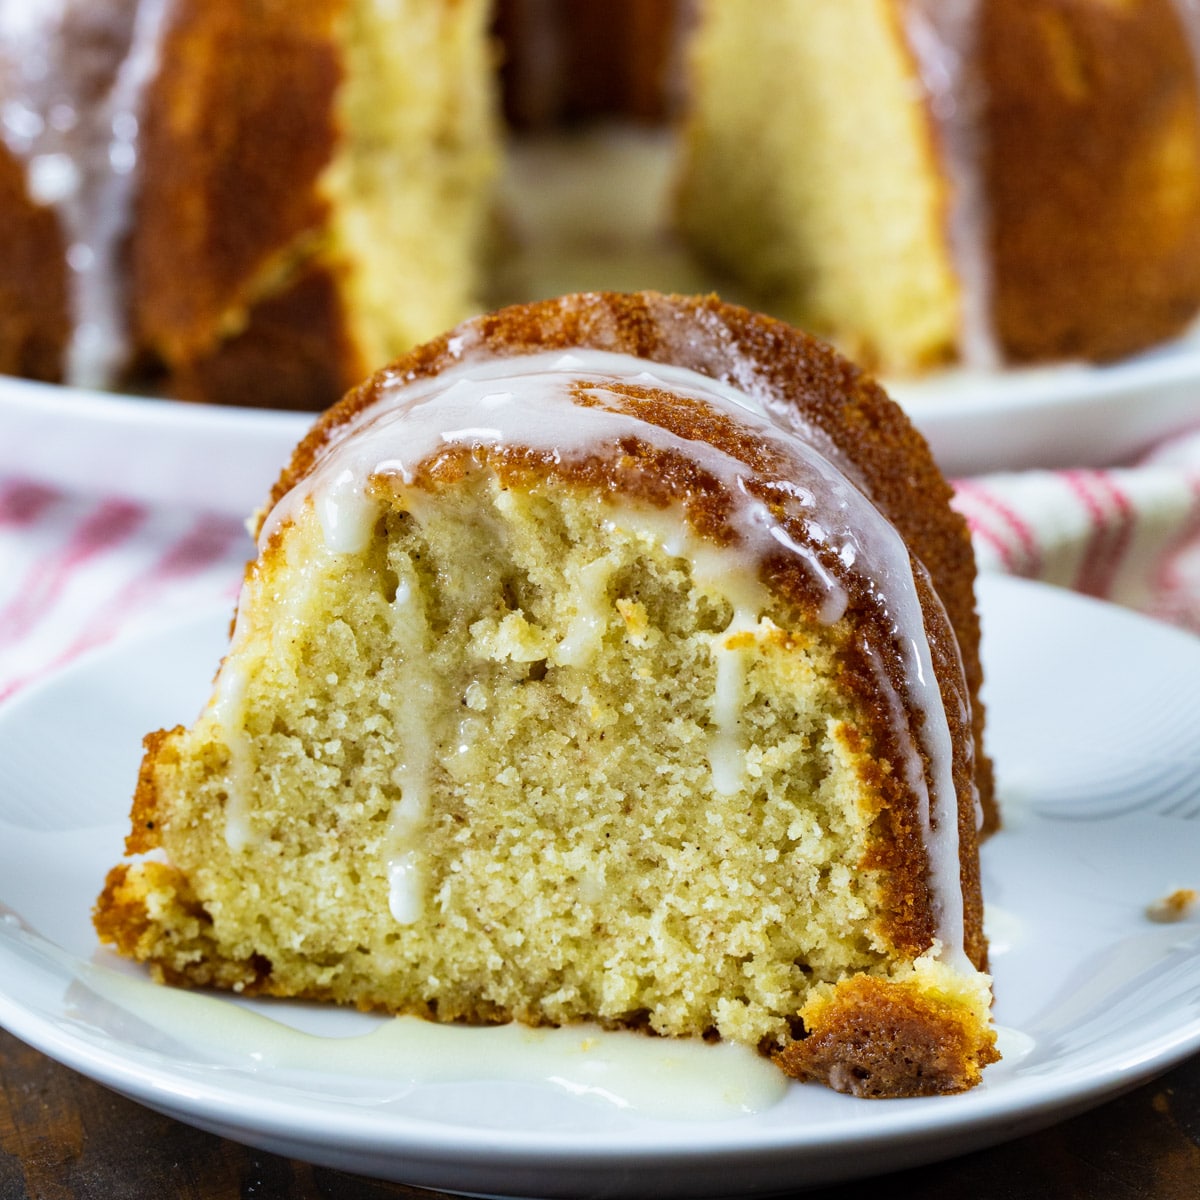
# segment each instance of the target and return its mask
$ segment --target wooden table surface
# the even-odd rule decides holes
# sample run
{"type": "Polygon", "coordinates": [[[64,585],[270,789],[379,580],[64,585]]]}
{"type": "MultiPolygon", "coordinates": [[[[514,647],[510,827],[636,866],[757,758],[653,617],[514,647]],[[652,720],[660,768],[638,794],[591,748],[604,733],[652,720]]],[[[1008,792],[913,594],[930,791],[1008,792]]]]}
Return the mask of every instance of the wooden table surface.
{"type": "MultiPolygon", "coordinates": [[[[0,1200],[122,1200],[141,1197],[216,1200],[333,1197],[360,1200],[401,1196],[429,1198],[437,1193],[378,1182],[252,1150],[156,1114],[61,1066],[0,1030],[0,1200]]],[[[1158,1079],[1106,1105],[1037,1134],[956,1159],[870,1181],[834,1186],[803,1193],[807,1200],[840,1200],[869,1195],[969,1200],[1200,1200],[1200,1055],[1158,1079]]]]}

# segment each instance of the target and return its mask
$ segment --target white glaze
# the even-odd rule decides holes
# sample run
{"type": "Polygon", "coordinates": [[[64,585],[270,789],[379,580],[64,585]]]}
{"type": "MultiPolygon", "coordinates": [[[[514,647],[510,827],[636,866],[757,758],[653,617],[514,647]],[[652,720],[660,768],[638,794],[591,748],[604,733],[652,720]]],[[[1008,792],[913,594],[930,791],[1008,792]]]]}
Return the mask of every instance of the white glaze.
{"type": "MultiPolygon", "coordinates": [[[[962,971],[973,971],[963,944],[964,916],[961,882],[956,800],[950,768],[952,745],[945,719],[931,726],[932,713],[925,708],[925,726],[920,733],[930,760],[936,788],[932,800],[916,742],[906,715],[904,702],[873,649],[868,649],[867,656],[872,665],[879,691],[889,708],[893,727],[901,752],[900,766],[909,789],[917,799],[921,833],[927,851],[929,884],[939,947],[937,958],[962,971]],[[956,830],[953,839],[943,835],[950,825],[956,830]]],[[[924,639],[909,640],[921,682],[934,678],[928,646],[924,639]]],[[[905,665],[911,672],[914,664],[912,660],[905,665]]]]}
{"type": "Polygon", "coordinates": [[[55,209],[65,241],[72,328],[63,366],[65,382],[79,387],[111,386],[128,355],[126,297],[119,255],[132,221],[140,154],[139,139],[142,104],[146,89],[158,72],[160,46],[169,19],[171,0],[139,0],[127,31],[120,21],[129,14],[129,5],[89,4],[87,19],[93,26],[102,19],[114,37],[128,37],[125,54],[117,67],[102,56],[67,55],[64,23],[81,18],[84,5],[76,0],[0,0],[0,133],[9,151],[26,164],[28,194],[35,203],[55,209]],[[98,103],[87,98],[98,78],[105,84],[98,103]]]}
{"type": "MultiPolygon", "coordinates": [[[[920,803],[941,959],[965,970],[956,795],[953,783],[951,740],[944,705],[934,674],[908,550],[896,530],[828,458],[773,417],[754,394],[692,371],[603,351],[575,350],[520,357],[462,361],[433,378],[385,378],[376,402],[335,432],[311,472],[267,516],[260,537],[262,543],[313,503],[321,514],[336,510],[336,520],[322,519],[334,546],[358,546],[359,536],[342,539],[340,529],[370,530],[380,507],[367,488],[372,477],[387,476],[411,485],[421,465],[449,445],[519,446],[554,454],[559,461],[577,460],[630,436],[683,454],[723,484],[735,501],[729,518],[738,538],[729,548],[704,544],[677,515],[632,505],[621,516],[673,553],[692,559],[695,580],[727,596],[734,613],[730,626],[713,640],[716,674],[710,759],[714,788],[735,791],[745,782],[744,757],[737,725],[738,700],[743,685],[740,653],[727,647],[731,634],[757,628],[763,603],[756,567],[764,553],[791,550],[826,591],[823,618],[836,621],[846,609],[847,595],[807,544],[797,544],[746,486],[756,472],[710,444],[683,438],[619,411],[620,397],[607,389],[616,381],[684,394],[743,425],[779,450],[789,465],[791,480],[775,490],[783,509],[803,519],[809,534],[863,580],[892,625],[906,683],[904,696],[897,695],[880,664],[880,685],[892,704],[898,744],[908,750],[900,766],[920,803]],[[570,389],[586,383],[592,405],[576,405],[570,389]],[[906,715],[906,703],[922,715],[915,740],[906,715]],[[931,799],[917,741],[930,763],[931,799]]],[[[393,847],[391,863],[406,890],[420,822],[413,820],[402,846],[393,847]]],[[[567,649],[571,659],[587,650],[590,600],[584,595],[578,632],[567,649]]]]}
{"type": "Polygon", "coordinates": [[[439,1024],[410,1017],[360,1020],[375,1026],[369,1032],[347,1036],[317,1036],[243,1007],[239,1003],[151,983],[79,961],[59,951],[58,956],[97,997],[182,1044],[199,1063],[212,1062],[213,1070],[265,1074],[300,1087],[315,1074],[357,1082],[364,1100],[377,1094],[381,1082],[395,1095],[415,1086],[458,1082],[531,1084],[656,1119],[689,1121],[731,1119],[772,1108],[786,1093],[788,1081],[780,1070],[749,1047],[729,1042],[710,1044],[700,1039],[668,1039],[631,1032],[610,1032],[588,1025],[554,1028],[439,1024]]]}
{"type": "Polygon", "coordinates": [[[578,585],[565,600],[566,605],[574,611],[569,623],[567,634],[558,645],[554,657],[556,663],[574,667],[586,667],[599,650],[608,615],[608,607],[605,601],[606,591],[614,566],[607,558],[599,558],[580,571],[578,585]]]}
{"type": "MultiPolygon", "coordinates": [[[[226,771],[228,783],[224,819],[224,835],[227,846],[236,852],[243,850],[253,843],[254,837],[249,818],[249,799],[252,788],[253,772],[250,743],[244,727],[246,693],[253,668],[246,664],[239,670],[221,669],[218,674],[208,714],[219,726],[229,756],[226,771]]],[[[230,653],[238,651],[236,644],[230,653]]]]}
{"type": "Polygon", "coordinates": [[[1002,362],[992,316],[992,273],[989,241],[990,218],[983,158],[985,149],[983,125],[984,85],[977,59],[980,0],[910,0],[902,7],[907,38],[938,130],[944,168],[950,183],[948,231],[953,259],[961,290],[960,356],[965,366],[993,370],[1002,362]]]}
{"type": "Polygon", "coordinates": [[[414,747],[409,751],[418,755],[417,762],[403,764],[394,771],[393,780],[402,795],[393,805],[389,818],[389,832],[386,868],[390,914],[398,924],[411,925],[423,916],[425,895],[420,839],[429,808],[429,770],[431,759],[428,749],[414,747]]]}
{"type": "MultiPolygon", "coordinates": [[[[225,842],[231,850],[241,851],[259,844],[264,831],[256,829],[251,819],[251,797],[254,773],[252,740],[247,730],[245,706],[249,681],[270,656],[286,660],[292,645],[299,644],[312,595],[328,568],[328,556],[334,552],[328,550],[305,556],[295,554],[290,562],[292,585],[280,598],[266,644],[253,638],[242,612],[247,600],[241,601],[229,652],[216,679],[207,716],[218,724],[229,757],[226,769],[228,784],[224,821],[225,842]],[[237,670],[226,664],[236,659],[237,670]]],[[[252,576],[251,587],[255,586],[256,576],[252,576]]]]}
{"type": "MultiPolygon", "coordinates": [[[[389,909],[394,920],[401,925],[418,922],[425,909],[426,891],[423,864],[423,836],[430,809],[435,750],[441,740],[433,718],[438,682],[427,658],[405,657],[396,661],[397,678],[389,708],[395,736],[406,756],[392,768],[392,781],[399,792],[389,815],[385,846],[389,909]]],[[[420,590],[415,585],[412,564],[397,562],[398,575],[391,616],[397,639],[409,644],[427,644],[432,637],[420,590]]],[[[350,526],[356,530],[371,529],[375,523],[350,517],[350,526]]],[[[347,516],[356,510],[351,503],[342,509],[347,516]]]]}
{"type": "MultiPolygon", "coordinates": [[[[701,589],[726,600],[733,613],[725,629],[711,636],[709,644],[716,668],[714,689],[710,712],[713,727],[708,746],[708,758],[714,790],[723,795],[733,795],[748,783],[747,748],[739,723],[747,657],[744,649],[729,645],[735,634],[750,632],[759,637],[771,626],[769,621],[760,622],[757,615],[768,603],[768,596],[757,575],[757,561],[738,548],[719,547],[697,535],[681,508],[662,510],[630,506],[612,523],[639,536],[649,544],[658,546],[671,556],[688,560],[693,581],[701,589]]],[[[748,497],[753,519],[761,523],[770,518],[764,505],[748,497]]],[[[804,552],[813,569],[824,571],[806,548],[804,552]]]]}
{"type": "Polygon", "coordinates": [[[713,790],[721,795],[733,795],[745,788],[748,781],[745,739],[740,728],[740,716],[743,706],[746,671],[746,659],[743,646],[739,644],[745,634],[757,634],[759,623],[755,609],[735,608],[733,617],[725,630],[713,637],[710,647],[717,663],[713,698],[710,711],[714,730],[709,743],[708,755],[713,790]]]}

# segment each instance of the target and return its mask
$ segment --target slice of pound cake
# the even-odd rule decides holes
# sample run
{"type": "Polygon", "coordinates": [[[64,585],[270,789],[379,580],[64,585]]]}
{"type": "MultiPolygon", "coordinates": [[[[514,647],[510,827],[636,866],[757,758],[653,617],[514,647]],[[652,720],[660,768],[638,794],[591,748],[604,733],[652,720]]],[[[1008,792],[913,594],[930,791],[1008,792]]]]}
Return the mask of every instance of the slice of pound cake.
{"type": "Polygon", "coordinates": [[[925,444],[882,390],[827,348],[783,324],[704,297],[577,295],[482,316],[399,360],[341,401],[299,447],[260,520],[259,545],[211,700],[193,727],[150,734],[133,809],[128,862],[112,870],[94,916],[101,936],[166,982],[323,999],[449,1021],[599,1024],[747,1043],[771,1055],[788,1074],[870,1097],[955,1092],[972,1086],[995,1054],[978,874],[978,828],[992,812],[990,770],[980,745],[978,634],[970,542],[925,444]]]}

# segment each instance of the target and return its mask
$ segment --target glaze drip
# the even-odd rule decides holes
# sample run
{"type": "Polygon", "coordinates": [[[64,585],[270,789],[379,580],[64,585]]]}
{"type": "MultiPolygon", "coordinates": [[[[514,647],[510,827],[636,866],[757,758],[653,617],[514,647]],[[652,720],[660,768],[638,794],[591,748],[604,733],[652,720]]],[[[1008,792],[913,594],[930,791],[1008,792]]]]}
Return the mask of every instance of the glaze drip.
{"type": "Polygon", "coordinates": [[[143,0],[136,4],[99,0],[0,0],[0,135],[9,151],[25,164],[28,197],[36,204],[56,211],[65,245],[72,331],[64,356],[64,382],[81,387],[111,387],[129,356],[126,304],[120,259],[132,222],[141,152],[140,141],[143,99],[159,68],[160,47],[170,17],[171,0],[143,0]]]}
{"type": "Polygon", "coordinates": [[[938,141],[950,184],[948,237],[961,288],[960,355],[965,365],[981,369],[996,369],[1002,360],[992,315],[992,278],[989,241],[990,219],[985,172],[984,84],[978,62],[980,0],[909,0],[903,11],[907,36],[939,135],[938,141]]]}

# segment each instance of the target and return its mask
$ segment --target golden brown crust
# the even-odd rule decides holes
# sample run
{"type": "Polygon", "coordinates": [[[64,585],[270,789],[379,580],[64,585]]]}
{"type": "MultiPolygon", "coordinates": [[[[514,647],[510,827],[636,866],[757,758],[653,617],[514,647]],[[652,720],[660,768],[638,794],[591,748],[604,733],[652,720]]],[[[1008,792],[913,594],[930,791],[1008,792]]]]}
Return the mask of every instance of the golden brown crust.
{"type": "Polygon", "coordinates": [[[71,324],[67,296],[65,249],[57,218],[51,209],[34,205],[26,195],[25,166],[0,145],[0,285],[0,372],[52,382],[61,381],[64,351],[70,336],[71,324]]]}
{"type": "MultiPolygon", "coordinates": [[[[859,975],[846,979],[801,1010],[802,1035],[781,1050],[763,1046],[783,1072],[800,1081],[816,1081],[866,1099],[963,1092],[979,1082],[982,1068],[999,1058],[991,1031],[981,1024],[972,1005],[941,998],[915,984],[859,975]]],[[[186,987],[220,987],[248,996],[296,997],[296,991],[275,981],[270,961],[257,953],[243,960],[223,956],[210,935],[211,921],[192,894],[186,879],[171,866],[149,861],[133,868],[121,864],[110,872],[92,917],[100,939],[128,957],[147,964],[157,982],[186,987]],[[151,920],[148,900],[153,892],[158,916],[151,920]]],[[[509,1010],[482,1000],[470,1004],[398,1003],[384,988],[375,994],[368,989],[355,996],[358,1009],[475,1024],[504,1023],[515,1020],[535,1026],[546,1022],[536,1005],[509,1010]]],[[[641,1014],[633,1013],[626,1019],[601,1021],[606,1028],[645,1030],[641,1014]]],[[[320,1001],[336,999],[331,991],[317,987],[304,990],[303,998],[320,1001]]]]}
{"type": "Polygon", "coordinates": [[[272,964],[256,954],[245,960],[230,960],[219,954],[210,933],[212,920],[195,897],[185,876],[173,866],[149,860],[134,867],[119,865],[110,871],[93,911],[93,924],[101,940],[129,958],[148,964],[156,981],[176,986],[217,987],[249,994],[271,994],[268,984],[272,964]],[[151,917],[151,895],[156,916],[151,917]]]}
{"type": "Polygon", "coordinates": [[[121,954],[138,959],[142,957],[139,948],[151,925],[142,891],[130,885],[128,865],[122,864],[111,869],[106,878],[104,888],[93,909],[93,924],[102,942],[113,945],[121,954]]]}
{"type": "MultiPolygon", "coordinates": [[[[162,52],[171,69],[160,72],[147,95],[142,147],[143,176],[137,207],[132,258],[132,288],[137,338],[194,385],[213,373],[226,385],[237,375],[242,391],[255,386],[237,374],[242,364],[253,371],[279,339],[278,322],[251,311],[265,297],[292,289],[294,268],[314,252],[328,213],[316,185],[335,148],[334,101],[342,70],[335,26],[345,0],[269,0],[249,5],[230,0],[189,0],[177,6],[162,52]],[[216,361],[228,347],[229,363],[216,361]]],[[[302,346],[323,313],[305,313],[299,304],[309,293],[299,288],[288,297],[291,315],[300,314],[302,346]]],[[[323,401],[333,400],[348,380],[339,377],[323,401]]],[[[333,358],[333,374],[356,367],[333,358]]]]}
{"type": "MultiPolygon", "coordinates": [[[[324,253],[329,211],[318,185],[339,141],[335,100],[343,69],[338,25],[347,0],[269,0],[249,5],[224,0],[178,0],[161,47],[169,69],[159,72],[146,91],[138,148],[140,176],[130,233],[117,267],[127,279],[130,354],[137,369],[180,398],[249,406],[318,410],[330,404],[366,372],[344,311],[338,267],[324,253]]],[[[0,146],[0,210],[7,218],[0,236],[0,370],[60,382],[71,328],[63,238],[53,208],[35,206],[26,196],[26,167],[0,146]]],[[[114,44],[105,79],[115,76],[125,47],[114,44]]]]}
{"type": "Polygon", "coordinates": [[[287,287],[253,303],[246,311],[244,328],[210,348],[174,365],[168,377],[168,391],[182,399],[249,407],[321,411],[367,371],[348,335],[348,323],[338,282],[331,266],[314,261],[293,275],[287,287]]]}
{"type": "MultiPolygon", "coordinates": [[[[12,150],[22,139],[10,140],[11,129],[0,144],[0,286],[0,369],[54,382],[62,380],[75,319],[67,254],[74,232],[53,205],[34,201],[30,186],[30,160],[12,150]]],[[[136,6],[126,2],[74,7],[58,31],[59,41],[46,58],[47,67],[64,75],[58,97],[69,97],[79,119],[67,130],[58,130],[63,145],[85,147],[94,135],[92,109],[102,104],[129,49],[136,6]]],[[[8,60],[3,69],[4,100],[19,99],[26,87],[44,100],[51,95],[30,73],[28,61],[20,68],[8,60]]],[[[25,154],[44,152],[36,140],[25,146],[25,154]]],[[[124,246],[115,246],[119,270],[124,268],[124,246]]],[[[96,169],[93,161],[84,170],[96,169]]]]}
{"type": "Polygon", "coordinates": [[[143,738],[143,755],[131,811],[131,831],[126,839],[125,848],[128,855],[144,853],[161,845],[161,830],[159,826],[157,792],[154,776],[154,769],[168,739],[185,731],[181,725],[172,730],[151,732],[143,738]]]}
{"type": "Polygon", "coordinates": [[[981,50],[990,97],[985,138],[989,147],[987,176],[994,262],[994,318],[999,340],[1009,355],[1019,360],[1070,357],[1112,359],[1176,334],[1200,307],[1200,117],[1196,65],[1173,0],[1133,0],[1119,4],[1089,0],[992,0],[983,7],[981,50]]]}
{"type": "MultiPolygon", "coordinates": [[[[953,734],[968,953],[980,968],[986,963],[972,783],[995,823],[990,764],[983,752],[978,627],[973,594],[974,562],[965,523],[949,506],[950,492],[925,443],[894,403],[871,379],[828,347],[783,323],[710,298],[646,294],[587,294],[506,309],[481,317],[406,355],[354,391],[324,417],[300,446],[272,492],[272,505],[309,471],[327,438],[369,406],[396,378],[427,377],[475,356],[500,357],[575,347],[606,349],[684,367],[734,383],[750,381],[823,433],[860,475],[865,489],[897,529],[934,584],[932,592],[916,573],[936,669],[943,682],[956,678],[960,651],[970,693],[974,730],[963,733],[958,712],[965,709],[948,681],[942,691],[953,734]]],[[[685,496],[688,515],[698,530],[718,540],[727,535],[727,496],[690,461],[640,442],[623,448],[623,455],[562,464],[552,455],[509,449],[487,458],[507,470],[536,470],[641,496],[659,505],[685,496]]],[[[881,842],[879,866],[887,866],[891,906],[888,932],[897,946],[915,955],[928,947],[934,931],[925,867],[925,849],[912,798],[897,775],[882,776],[873,782],[881,795],[889,838],[881,842]]],[[[878,713],[878,754],[900,761],[905,751],[890,742],[889,704],[872,665],[881,655],[897,695],[907,693],[886,616],[858,584],[852,599],[864,641],[845,650],[845,685],[878,713]]],[[[688,437],[704,438],[755,465],[763,499],[770,503],[769,479],[786,477],[762,447],[747,446],[733,426],[711,420],[698,425],[694,408],[677,408],[662,396],[629,394],[628,403],[645,419],[688,437]]],[[[764,577],[777,593],[799,606],[812,607],[811,578],[790,556],[781,554],[763,563],[764,577]]],[[[460,470],[466,450],[435,459],[432,473],[460,470]]]]}
{"type": "Polygon", "coordinates": [[[831,997],[810,1003],[800,1015],[810,1032],[775,1055],[773,1060],[792,1078],[826,1083],[836,1090],[867,1098],[880,1098],[947,1094],[965,1091],[979,1083],[982,1067],[999,1060],[990,1031],[981,1032],[972,1014],[960,1005],[941,1001],[911,985],[858,974],[837,985],[831,997]]]}

